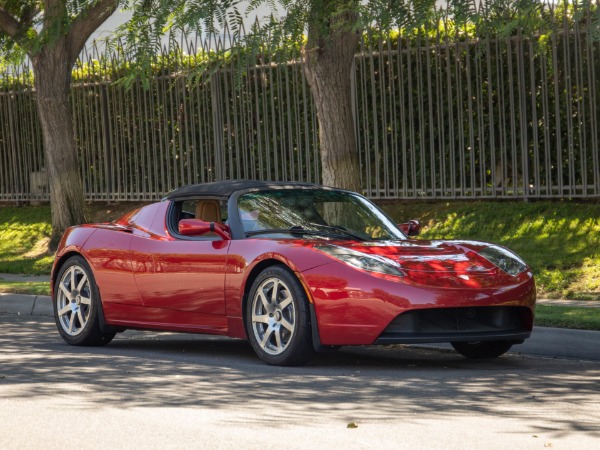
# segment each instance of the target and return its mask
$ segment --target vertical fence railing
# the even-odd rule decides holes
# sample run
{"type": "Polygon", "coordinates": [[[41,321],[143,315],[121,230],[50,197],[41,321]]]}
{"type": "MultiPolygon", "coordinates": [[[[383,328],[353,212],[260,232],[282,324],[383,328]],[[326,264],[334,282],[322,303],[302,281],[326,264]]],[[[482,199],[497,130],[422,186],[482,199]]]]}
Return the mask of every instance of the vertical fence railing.
{"type": "MultiPolygon", "coordinates": [[[[591,13],[581,21],[563,19],[545,36],[527,37],[518,32],[504,40],[494,36],[466,39],[447,21],[408,37],[365,35],[356,54],[352,78],[354,114],[365,193],[372,198],[419,198],[423,199],[600,197],[600,42],[588,39],[591,13]]],[[[95,49],[81,55],[78,68],[87,68],[75,77],[72,90],[72,108],[85,192],[89,200],[154,200],[180,185],[235,178],[290,180],[319,182],[320,168],[317,125],[314,107],[298,53],[293,51],[285,63],[237,57],[222,61],[218,70],[198,75],[192,72],[195,58],[208,54],[214,46],[235,45],[235,36],[228,34],[163,50],[160,67],[146,89],[137,81],[128,89],[110,80],[126,60],[109,50],[102,53],[95,49]]],[[[0,75],[0,201],[42,200],[48,197],[41,136],[30,69],[26,64],[0,75]]],[[[546,12],[554,13],[551,3],[546,12]]]]}
{"type": "Polygon", "coordinates": [[[598,95],[600,60],[596,57],[600,44],[586,37],[591,18],[588,14],[584,22],[566,20],[548,36],[526,37],[520,33],[505,39],[494,38],[467,40],[452,35],[448,28],[383,45],[375,38],[365,38],[357,55],[357,100],[359,140],[367,196],[379,198],[535,198],[600,197],[599,128],[600,99],[598,95]]]}
{"type": "Polygon", "coordinates": [[[48,198],[48,184],[44,169],[44,160],[41,134],[34,99],[31,74],[29,66],[13,67],[9,75],[0,76],[1,83],[0,88],[0,200],[22,201],[35,200],[43,200],[48,198]]]}

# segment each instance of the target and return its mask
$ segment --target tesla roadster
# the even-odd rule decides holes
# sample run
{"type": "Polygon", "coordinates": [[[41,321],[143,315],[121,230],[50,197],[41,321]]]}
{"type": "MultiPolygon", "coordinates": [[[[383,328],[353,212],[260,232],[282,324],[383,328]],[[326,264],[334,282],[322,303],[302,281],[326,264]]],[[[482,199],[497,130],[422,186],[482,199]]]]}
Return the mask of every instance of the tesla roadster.
{"type": "Polygon", "coordinates": [[[164,199],[131,212],[111,223],[90,224],[69,228],[63,237],[52,270],[53,305],[58,332],[70,345],[105,345],[119,332],[132,328],[213,334],[248,339],[257,355],[269,365],[295,365],[307,362],[314,352],[349,345],[449,342],[462,355],[473,358],[498,357],[531,335],[536,295],[533,274],[518,256],[504,247],[477,241],[413,239],[419,228],[417,221],[397,225],[361,194],[305,183],[264,182],[235,180],[186,186],[172,192],[164,199]]]}

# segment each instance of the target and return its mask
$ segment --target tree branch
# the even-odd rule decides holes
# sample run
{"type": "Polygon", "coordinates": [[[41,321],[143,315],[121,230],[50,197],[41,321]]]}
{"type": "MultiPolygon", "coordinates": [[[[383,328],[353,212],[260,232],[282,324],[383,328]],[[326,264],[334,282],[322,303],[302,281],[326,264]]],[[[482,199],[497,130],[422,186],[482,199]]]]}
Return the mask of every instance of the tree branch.
{"type": "Polygon", "coordinates": [[[0,6],[0,29],[17,42],[23,49],[27,51],[30,40],[27,36],[26,31],[31,28],[33,19],[37,16],[39,10],[35,8],[26,8],[19,19],[16,18],[4,8],[0,6]]]}
{"type": "Polygon", "coordinates": [[[11,37],[16,38],[19,33],[20,29],[20,24],[17,19],[16,19],[8,12],[4,8],[0,6],[0,29],[11,37]]]}
{"type": "Polygon", "coordinates": [[[85,44],[93,32],[107,19],[116,11],[119,0],[99,0],[94,3],[90,3],[90,5],[80,12],[73,22],[70,30],[68,34],[67,39],[70,44],[70,58],[74,63],[85,44]]]}

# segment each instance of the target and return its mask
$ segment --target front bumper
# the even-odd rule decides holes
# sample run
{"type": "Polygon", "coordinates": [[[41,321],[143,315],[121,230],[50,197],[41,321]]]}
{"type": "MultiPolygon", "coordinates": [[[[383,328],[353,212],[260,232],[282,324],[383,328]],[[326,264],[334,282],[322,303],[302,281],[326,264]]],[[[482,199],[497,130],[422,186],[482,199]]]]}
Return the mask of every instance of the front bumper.
{"type": "Polygon", "coordinates": [[[302,272],[303,282],[309,289],[314,308],[320,341],[325,346],[404,343],[451,342],[487,340],[506,340],[517,342],[529,337],[532,329],[536,295],[534,278],[529,274],[524,274],[490,287],[441,286],[439,282],[434,286],[418,285],[401,278],[395,279],[377,277],[344,264],[330,264],[302,272]],[[519,313],[514,315],[502,313],[486,315],[484,308],[516,308],[519,313]],[[451,324],[434,326],[435,322],[429,314],[443,314],[444,310],[452,316],[446,318],[451,324]],[[478,325],[468,325],[469,311],[483,321],[478,325]],[[421,325],[415,325],[415,319],[421,320],[421,325]],[[429,319],[433,320],[433,324],[423,324],[429,319]],[[434,311],[431,313],[417,313],[417,311],[434,311]],[[461,320],[460,310],[466,314],[461,320]]]}
{"type": "Polygon", "coordinates": [[[421,343],[487,341],[506,340],[516,342],[521,342],[530,336],[531,332],[528,326],[532,321],[532,314],[530,309],[526,307],[500,306],[472,307],[442,308],[411,310],[397,316],[384,330],[374,344],[421,343]]]}

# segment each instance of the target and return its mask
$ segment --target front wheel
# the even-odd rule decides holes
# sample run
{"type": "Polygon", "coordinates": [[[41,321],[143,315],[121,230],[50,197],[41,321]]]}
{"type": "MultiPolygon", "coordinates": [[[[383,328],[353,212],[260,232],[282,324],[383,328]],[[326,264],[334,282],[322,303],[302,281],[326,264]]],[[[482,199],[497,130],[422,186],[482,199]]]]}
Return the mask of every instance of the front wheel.
{"type": "Polygon", "coordinates": [[[53,304],[55,321],[59,332],[64,340],[70,345],[83,346],[98,346],[108,344],[114,337],[116,333],[103,333],[100,328],[98,311],[100,300],[100,294],[90,267],[85,259],[80,256],[75,256],[68,259],[60,269],[54,289],[54,300],[53,304]]]}
{"type": "Polygon", "coordinates": [[[261,272],[252,285],[246,308],[246,327],[249,340],[256,354],[265,362],[272,365],[290,366],[304,364],[310,359],[314,352],[312,345],[310,317],[307,297],[298,279],[282,266],[272,266],[261,272]]]}
{"type": "Polygon", "coordinates": [[[477,359],[486,359],[499,357],[509,351],[513,344],[507,341],[477,341],[475,342],[452,342],[451,344],[457,352],[468,358],[477,359]]]}

